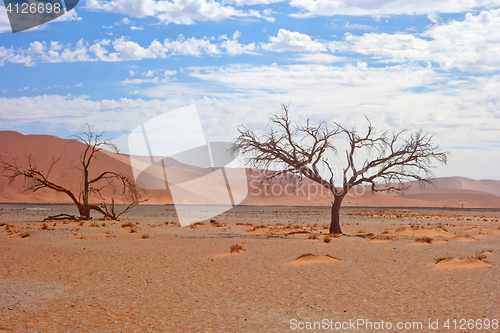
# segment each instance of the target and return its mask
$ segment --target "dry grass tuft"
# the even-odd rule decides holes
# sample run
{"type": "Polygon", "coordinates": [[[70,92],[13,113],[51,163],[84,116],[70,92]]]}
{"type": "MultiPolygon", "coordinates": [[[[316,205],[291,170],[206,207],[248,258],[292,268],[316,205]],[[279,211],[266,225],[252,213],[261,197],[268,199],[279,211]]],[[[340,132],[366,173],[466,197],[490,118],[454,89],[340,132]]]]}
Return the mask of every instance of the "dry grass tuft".
{"type": "Polygon", "coordinates": [[[125,228],[126,227],[135,228],[135,225],[133,223],[129,222],[121,224],[121,227],[125,228]]]}
{"type": "MultiPolygon", "coordinates": [[[[296,258],[296,260],[302,258],[309,257],[313,257],[317,255],[310,253],[306,253],[304,254],[303,254],[296,258]]],[[[329,257],[333,259],[338,259],[330,255],[326,254],[325,256],[329,257]]]]}
{"type": "Polygon", "coordinates": [[[84,222],[83,221],[79,223],[80,228],[81,227],[84,226],[84,222]]]}
{"type": "Polygon", "coordinates": [[[150,239],[150,236],[146,234],[142,234],[144,235],[141,235],[141,239],[150,239]]]}
{"type": "Polygon", "coordinates": [[[449,231],[441,224],[443,223],[438,223],[434,226],[437,228],[439,228],[446,232],[449,231]]]}
{"type": "Polygon", "coordinates": [[[244,247],[243,249],[242,245],[238,244],[234,244],[230,245],[230,253],[239,253],[240,251],[244,251],[244,247]]]}
{"type": "Polygon", "coordinates": [[[331,235],[326,235],[323,237],[323,241],[326,243],[328,243],[333,239],[329,236],[331,235]]]}
{"type": "Polygon", "coordinates": [[[134,226],[130,228],[130,233],[137,233],[138,229],[136,226],[134,226]]]}
{"type": "Polygon", "coordinates": [[[428,243],[430,244],[433,240],[433,238],[425,236],[423,237],[419,237],[415,238],[415,242],[420,243],[428,243]]]}
{"type": "Polygon", "coordinates": [[[319,235],[317,234],[310,234],[308,237],[308,239],[310,239],[314,240],[318,239],[319,235]]]}
{"type": "Polygon", "coordinates": [[[436,264],[444,260],[450,259],[453,258],[449,256],[447,257],[439,257],[435,259],[435,264],[436,264]]]}

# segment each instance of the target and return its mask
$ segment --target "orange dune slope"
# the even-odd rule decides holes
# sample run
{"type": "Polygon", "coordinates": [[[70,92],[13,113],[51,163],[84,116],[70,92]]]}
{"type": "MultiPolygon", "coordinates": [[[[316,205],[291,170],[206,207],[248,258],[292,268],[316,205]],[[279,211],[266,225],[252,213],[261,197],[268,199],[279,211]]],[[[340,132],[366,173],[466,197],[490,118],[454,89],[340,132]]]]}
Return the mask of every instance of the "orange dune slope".
{"type": "MultiPolygon", "coordinates": [[[[365,188],[365,191],[351,191],[344,199],[343,206],[392,207],[500,208],[500,180],[477,180],[459,177],[436,178],[435,187],[421,188],[410,182],[410,188],[402,195],[374,194],[365,188]]],[[[50,179],[54,182],[68,188],[78,194],[81,190],[81,173],[78,167],[79,157],[85,146],[80,142],[47,135],[25,135],[12,131],[0,131],[0,157],[9,163],[15,161],[20,165],[27,165],[29,155],[40,170],[47,170],[53,159],[61,158],[51,172],[50,179]]],[[[249,177],[249,194],[241,204],[252,205],[328,206],[331,204],[332,198],[325,190],[321,193],[321,186],[315,186],[310,180],[305,180],[302,188],[298,189],[290,185],[287,192],[281,190],[287,183],[283,182],[276,187],[274,191],[264,191],[257,188],[255,179],[250,176],[255,174],[255,170],[246,170],[249,177]]],[[[0,177],[0,202],[32,202],[59,203],[70,202],[69,198],[64,194],[45,189],[36,192],[24,191],[27,185],[23,180],[19,179],[9,185],[7,177],[0,177]]],[[[90,170],[92,177],[106,170],[112,170],[133,177],[129,156],[105,151],[98,152],[90,170]]],[[[183,165],[175,160],[165,162],[166,168],[178,173],[180,179],[190,179],[209,174],[212,170],[183,165]]],[[[172,196],[168,190],[148,190],[149,204],[172,204],[172,196]]],[[[182,199],[184,203],[198,204],[196,197],[186,191],[182,199]]]]}

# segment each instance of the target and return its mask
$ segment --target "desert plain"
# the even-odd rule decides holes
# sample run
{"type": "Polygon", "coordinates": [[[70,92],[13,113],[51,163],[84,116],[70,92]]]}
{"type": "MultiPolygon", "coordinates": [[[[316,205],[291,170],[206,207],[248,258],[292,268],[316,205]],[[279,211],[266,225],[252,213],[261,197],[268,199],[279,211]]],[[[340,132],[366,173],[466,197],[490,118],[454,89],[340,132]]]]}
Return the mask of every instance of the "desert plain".
{"type": "MultiPolygon", "coordinates": [[[[412,208],[375,208],[347,207],[340,210],[344,235],[328,235],[330,207],[238,206],[210,220],[186,227],[178,226],[174,205],[141,205],[133,209],[119,221],[60,221],[42,222],[46,216],[62,213],[75,213],[72,204],[12,204],[0,204],[0,332],[292,332],[296,331],[319,332],[328,331],[351,332],[497,332],[500,309],[498,294],[500,283],[500,211],[492,209],[412,208]],[[323,323],[322,327],[308,325],[323,323]]],[[[211,209],[207,206],[196,209],[211,209]]]]}

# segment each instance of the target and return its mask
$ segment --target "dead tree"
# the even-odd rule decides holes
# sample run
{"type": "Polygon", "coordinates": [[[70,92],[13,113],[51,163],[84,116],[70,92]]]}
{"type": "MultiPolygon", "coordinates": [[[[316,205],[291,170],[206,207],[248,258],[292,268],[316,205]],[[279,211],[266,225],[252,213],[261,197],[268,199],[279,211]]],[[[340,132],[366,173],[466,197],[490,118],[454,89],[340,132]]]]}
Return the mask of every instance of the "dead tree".
{"type": "Polygon", "coordinates": [[[92,132],[89,125],[88,131],[72,138],[84,143],[85,147],[80,156],[78,168],[82,176],[81,188],[76,196],[72,190],[50,181],[51,172],[55,166],[62,158],[54,158],[46,171],[39,170],[30,153],[26,168],[16,162],[10,163],[0,158],[0,165],[3,170],[3,175],[9,179],[9,185],[18,178],[22,178],[29,183],[25,191],[37,192],[42,189],[49,189],[66,194],[76,206],[79,212],[79,216],[72,216],[64,214],[49,217],[49,219],[67,218],[87,220],[91,219],[91,210],[97,211],[102,214],[105,219],[116,220],[127,211],[141,202],[141,190],[129,176],[113,171],[105,171],[92,178],[89,174],[91,164],[100,150],[107,147],[118,153],[116,146],[108,139],[103,139],[104,132],[97,134],[92,132]],[[120,195],[126,203],[126,207],[120,211],[115,210],[114,198],[107,198],[103,193],[104,189],[109,189],[114,193],[118,192],[116,188],[121,188],[120,195]],[[91,194],[94,194],[99,203],[89,203],[91,194]]]}
{"type": "Polygon", "coordinates": [[[389,191],[400,192],[404,190],[406,181],[418,181],[420,185],[432,183],[431,162],[437,161],[446,165],[448,152],[439,152],[439,147],[432,143],[433,136],[418,130],[414,133],[404,130],[397,132],[386,132],[377,135],[369,119],[366,134],[361,135],[354,129],[348,129],[334,121],[331,129],[325,121],[317,125],[311,125],[308,119],[304,125],[291,124],[288,105],[282,105],[282,114],[271,115],[268,132],[260,137],[250,128],[242,126],[238,129],[240,135],[233,141],[234,149],[246,156],[250,166],[264,171],[262,175],[263,182],[268,182],[277,177],[305,177],[323,186],[333,194],[331,213],[330,233],[342,233],[340,225],[340,209],[342,201],[352,187],[364,184],[370,185],[373,192],[389,191]],[[340,135],[345,135],[350,146],[346,151],[347,166],[336,176],[332,163],[327,155],[338,157],[338,151],[332,141],[340,135]],[[363,153],[368,157],[362,163],[356,162],[356,156],[363,153]],[[338,175],[342,180],[341,186],[336,186],[334,179],[338,175]]]}

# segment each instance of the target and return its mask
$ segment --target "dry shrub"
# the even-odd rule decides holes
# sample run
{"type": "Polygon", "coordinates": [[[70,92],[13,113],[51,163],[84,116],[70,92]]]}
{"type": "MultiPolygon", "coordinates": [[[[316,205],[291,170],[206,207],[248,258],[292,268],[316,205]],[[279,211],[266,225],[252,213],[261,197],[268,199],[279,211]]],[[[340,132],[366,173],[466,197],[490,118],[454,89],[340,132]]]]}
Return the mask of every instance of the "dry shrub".
{"type": "Polygon", "coordinates": [[[415,242],[422,243],[428,243],[430,244],[433,240],[433,238],[425,236],[423,237],[419,237],[415,238],[415,242]]]}
{"type": "Polygon", "coordinates": [[[404,227],[400,227],[396,229],[396,232],[401,232],[407,229],[404,227]]]}
{"type": "Polygon", "coordinates": [[[146,234],[142,234],[144,235],[141,235],[141,239],[150,239],[150,236],[146,234]]]}
{"type": "Polygon", "coordinates": [[[81,227],[84,226],[84,222],[83,221],[79,223],[80,228],[81,227]]]}
{"type": "Polygon", "coordinates": [[[31,233],[29,232],[24,232],[20,234],[21,239],[22,238],[26,238],[31,236],[31,233]]]}
{"type": "MultiPolygon", "coordinates": [[[[253,224],[251,223],[244,223],[238,222],[240,223],[236,223],[236,225],[241,226],[253,226],[253,224]]],[[[278,223],[277,225],[279,225],[278,223]]]]}
{"type": "Polygon", "coordinates": [[[48,225],[45,223],[43,223],[41,228],[39,229],[44,230],[48,230],[48,225]]]}
{"type": "Polygon", "coordinates": [[[267,226],[265,225],[257,225],[259,226],[255,226],[251,229],[248,231],[253,231],[263,228],[267,228],[267,226]]]}
{"type": "Polygon", "coordinates": [[[329,224],[323,224],[322,227],[322,229],[329,229],[329,224]]]}
{"type": "Polygon", "coordinates": [[[391,233],[387,230],[385,230],[380,234],[385,235],[389,234],[391,233]]]}
{"type": "Polygon", "coordinates": [[[242,245],[238,244],[234,244],[230,245],[230,253],[239,253],[240,251],[244,251],[244,247],[243,249],[242,245]]]}
{"type": "Polygon", "coordinates": [[[130,228],[130,233],[137,233],[138,229],[136,226],[134,226],[130,228]]]}
{"type": "Polygon", "coordinates": [[[394,239],[393,237],[385,235],[383,236],[376,236],[372,234],[373,235],[368,237],[372,240],[388,240],[393,241],[394,239]]]}
{"type": "Polygon", "coordinates": [[[371,232],[370,233],[362,234],[360,234],[356,235],[356,236],[364,238],[369,238],[373,239],[375,236],[375,234],[371,232]]]}
{"type": "Polygon", "coordinates": [[[486,256],[485,252],[492,252],[494,251],[490,249],[488,250],[481,250],[476,252],[472,255],[467,258],[469,258],[478,260],[485,261],[484,259],[487,259],[487,254],[486,256]]]}
{"type": "Polygon", "coordinates": [[[318,239],[319,235],[317,234],[310,234],[308,237],[308,239],[312,239],[314,240],[318,239]]]}
{"type": "Polygon", "coordinates": [[[90,227],[100,227],[99,223],[96,221],[95,221],[91,223],[90,227]]]}
{"type": "Polygon", "coordinates": [[[329,243],[330,242],[332,238],[331,239],[330,235],[325,235],[323,239],[323,240],[325,243],[329,243]]]}
{"type": "Polygon", "coordinates": [[[135,226],[133,223],[129,222],[121,224],[121,227],[125,227],[123,228],[127,227],[134,228],[135,226]]]}

